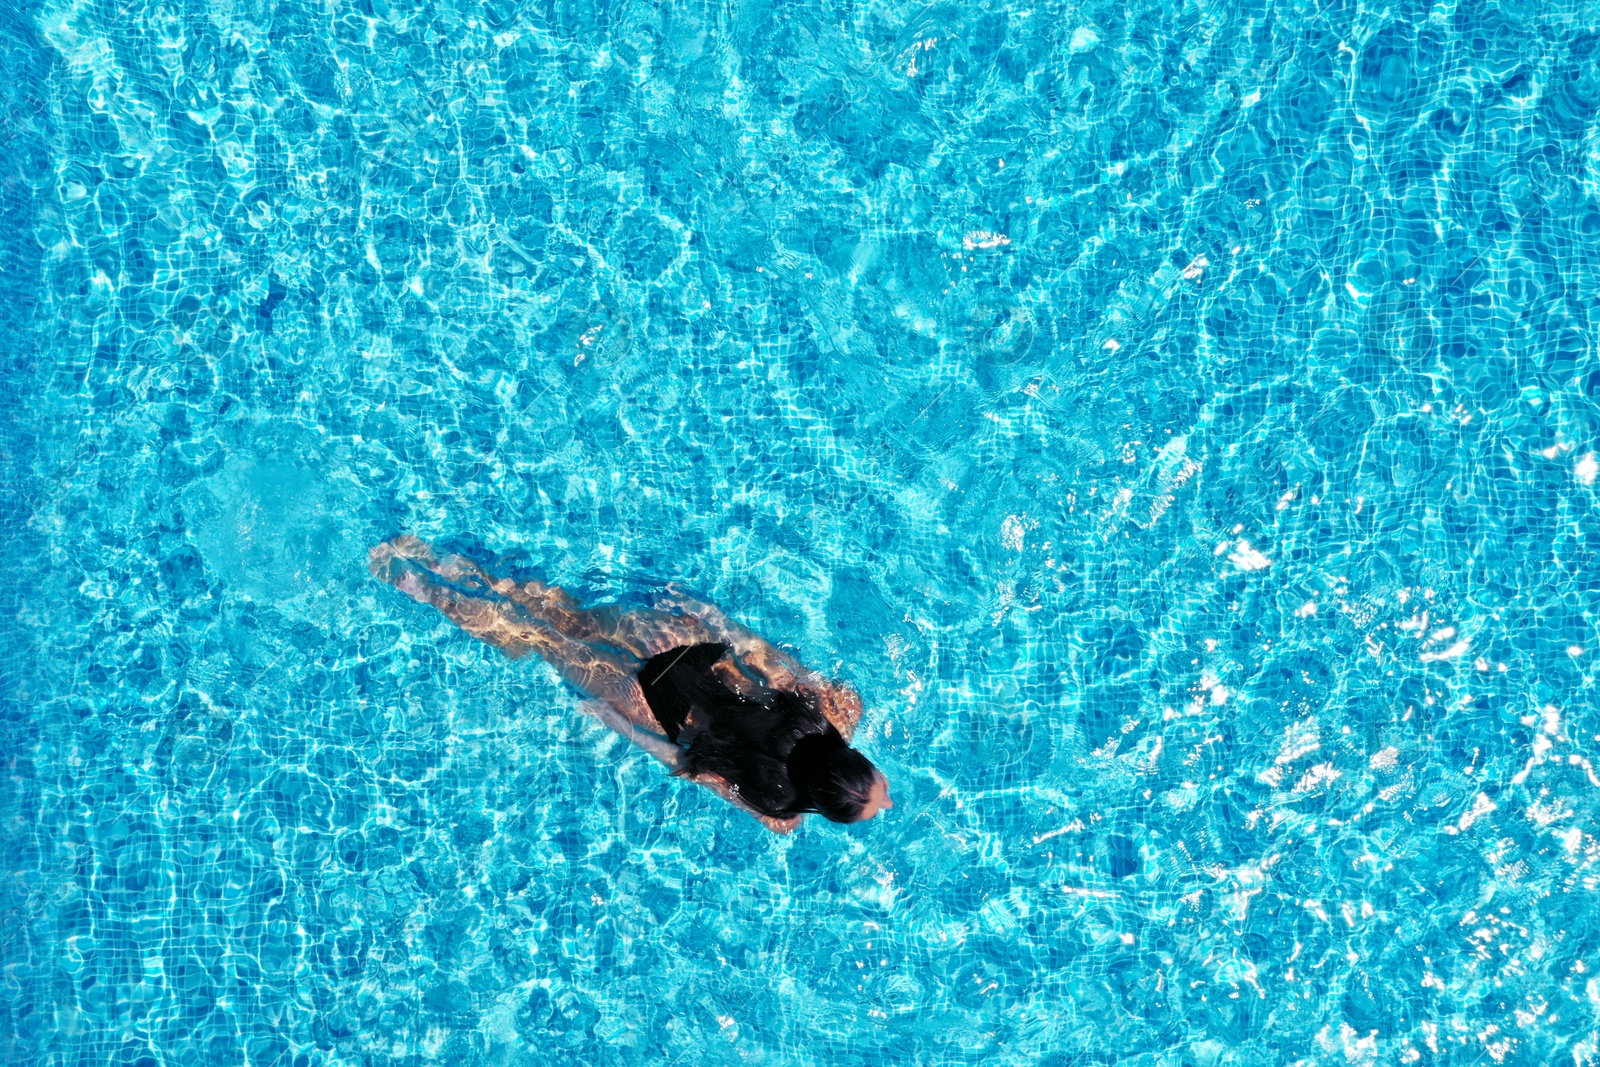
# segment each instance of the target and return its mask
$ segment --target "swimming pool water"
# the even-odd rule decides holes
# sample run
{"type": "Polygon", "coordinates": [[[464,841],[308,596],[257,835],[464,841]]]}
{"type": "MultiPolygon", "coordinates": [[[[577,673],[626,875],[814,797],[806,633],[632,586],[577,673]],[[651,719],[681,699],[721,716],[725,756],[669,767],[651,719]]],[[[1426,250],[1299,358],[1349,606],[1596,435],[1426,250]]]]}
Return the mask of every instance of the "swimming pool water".
{"type": "Polygon", "coordinates": [[[7,1062],[56,1065],[653,1064],[1187,1064],[1593,1063],[1600,1054],[1596,716],[1600,226],[1600,17],[1583,3],[788,4],[22,0],[0,13],[5,521],[0,1044],[7,1062]],[[602,599],[680,579],[865,694],[864,747],[890,774],[898,807],[874,823],[776,836],[588,722],[546,667],[507,661],[366,575],[366,547],[402,530],[495,557],[602,599]]]}

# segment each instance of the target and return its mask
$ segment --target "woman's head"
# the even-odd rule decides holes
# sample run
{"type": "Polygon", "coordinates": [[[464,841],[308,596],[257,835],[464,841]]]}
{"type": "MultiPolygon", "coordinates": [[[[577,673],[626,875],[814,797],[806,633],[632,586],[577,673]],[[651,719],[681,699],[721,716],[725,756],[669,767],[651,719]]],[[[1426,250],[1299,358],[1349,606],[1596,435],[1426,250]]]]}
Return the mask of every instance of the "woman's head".
{"type": "Polygon", "coordinates": [[[812,807],[831,821],[846,823],[864,821],[873,817],[882,809],[892,807],[884,777],[866,757],[856,750],[840,745],[822,752],[813,765],[806,787],[812,807]]]}

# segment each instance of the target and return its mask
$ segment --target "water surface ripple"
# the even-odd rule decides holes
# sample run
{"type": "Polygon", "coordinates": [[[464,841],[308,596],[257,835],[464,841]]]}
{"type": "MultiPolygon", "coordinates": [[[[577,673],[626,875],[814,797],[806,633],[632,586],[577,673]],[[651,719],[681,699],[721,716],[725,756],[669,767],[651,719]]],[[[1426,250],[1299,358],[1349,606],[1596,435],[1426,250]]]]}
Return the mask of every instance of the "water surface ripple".
{"type": "Polygon", "coordinates": [[[7,1062],[70,1065],[996,1064],[1595,1063],[1597,1054],[1597,562],[1600,20],[1592,3],[1275,3],[977,4],[326,0],[28,0],[0,15],[0,235],[5,583],[0,1044],[7,1062]],[[507,661],[366,576],[365,548],[402,530],[485,554],[602,599],[681,579],[867,696],[864,746],[891,774],[899,804],[885,819],[780,838],[591,725],[547,668],[507,661]]]}

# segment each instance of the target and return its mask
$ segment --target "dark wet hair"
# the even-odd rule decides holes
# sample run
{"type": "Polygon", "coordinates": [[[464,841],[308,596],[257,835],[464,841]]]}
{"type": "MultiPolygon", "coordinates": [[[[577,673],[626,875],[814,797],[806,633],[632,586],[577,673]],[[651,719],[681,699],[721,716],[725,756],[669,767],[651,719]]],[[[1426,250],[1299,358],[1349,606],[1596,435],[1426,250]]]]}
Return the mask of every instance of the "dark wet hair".
{"type": "Polygon", "coordinates": [[[824,733],[808,735],[796,743],[787,760],[789,778],[805,805],[804,810],[817,812],[834,822],[849,823],[858,821],[871,796],[878,774],[874,765],[860,752],[847,746],[840,734],[830,723],[824,733]]]}
{"type": "Polygon", "coordinates": [[[675,741],[692,708],[700,709],[708,721],[689,746],[681,775],[692,776],[712,772],[731,784],[747,807],[769,817],[782,819],[814,811],[835,822],[857,822],[871,794],[878,772],[867,758],[849,746],[822,713],[815,696],[772,690],[755,699],[731,691],[709,669],[727,650],[726,644],[709,643],[659,654],[640,669],[639,680],[647,700],[671,740],[675,741]]]}

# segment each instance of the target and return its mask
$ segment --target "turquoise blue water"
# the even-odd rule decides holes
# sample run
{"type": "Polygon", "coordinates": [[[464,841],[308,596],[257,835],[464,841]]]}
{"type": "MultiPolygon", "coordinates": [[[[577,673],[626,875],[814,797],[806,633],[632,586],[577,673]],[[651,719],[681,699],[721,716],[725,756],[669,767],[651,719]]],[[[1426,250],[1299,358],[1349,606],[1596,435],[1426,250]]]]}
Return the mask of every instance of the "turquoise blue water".
{"type": "Polygon", "coordinates": [[[7,563],[0,634],[0,1059],[50,1065],[704,1064],[1592,1064],[1600,1054],[1596,713],[1600,256],[1600,13],[1585,3],[842,4],[175,0],[20,0],[0,12],[0,546],[7,563]],[[897,807],[873,823],[776,836],[591,723],[546,666],[507,661],[367,575],[367,546],[407,531],[607,599],[681,580],[867,698],[862,746],[891,776],[897,807]]]}

